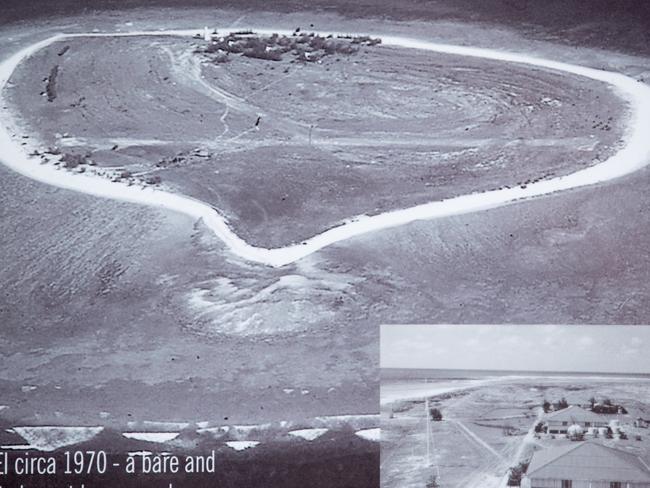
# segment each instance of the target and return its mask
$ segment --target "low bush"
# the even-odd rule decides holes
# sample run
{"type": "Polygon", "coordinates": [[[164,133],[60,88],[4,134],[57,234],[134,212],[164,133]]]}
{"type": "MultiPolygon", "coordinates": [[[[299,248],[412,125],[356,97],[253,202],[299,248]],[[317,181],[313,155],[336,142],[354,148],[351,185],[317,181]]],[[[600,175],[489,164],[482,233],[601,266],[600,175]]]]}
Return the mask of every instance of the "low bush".
{"type": "Polygon", "coordinates": [[[85,155],[74,153],[65,153],[61,158],[64,167],[68,169],[72,169],[77,167],[81,164],[83,164],[86,162],[87,156],[85,155]]]}
{"type": "Polygon", "coordinates": [[[432,421],[441,421],[443,418],[442,412],[438,409],[433,407],[429,409],[429,415],[432,421]]]}
{"type": "Polygon", "coordinates": [[[528,468],[529,462],[520,462],[517,466],[510,468],[508,475],[508,479],[507,486],[520,486],[522,479],[526,472],[528,468]]]}
{"type": "Polygon", "coordinates": [[[145,182],[150,185],[155,185],[160,184],[162,180],[160,176],[156,175],[152,176],[150,176],[145,179],[145,182]]]}

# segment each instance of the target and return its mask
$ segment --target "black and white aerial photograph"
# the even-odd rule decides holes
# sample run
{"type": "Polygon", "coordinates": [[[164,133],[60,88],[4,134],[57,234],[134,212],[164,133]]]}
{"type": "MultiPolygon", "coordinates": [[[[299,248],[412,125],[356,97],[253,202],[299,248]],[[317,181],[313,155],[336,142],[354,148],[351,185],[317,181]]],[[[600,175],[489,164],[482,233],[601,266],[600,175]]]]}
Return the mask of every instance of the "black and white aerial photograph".
{"type": "Polygon", "coordinates": [[[381,487],[472,488],[650,488],[650,355],[650,327],[487,325],[391,326],[381,328],[381,487]]]}
{"type": "MultiPolygon", "coordinates": [[[[622,326],[644,325],[650,316],[650,4],[642,0],[268,0],[0,0],[0,468],[0,488],[63,487],[375,487],[380,485],[380,324],[406,323],[603,325],[612,329],[612,341],[624,342],[622,326]]],[[[590,400],[553,389],[547,401],[569,400],[584,407],[590,400]]],[[[608,390],[594,396],[635,410],[626,397],[608,390]]]]}

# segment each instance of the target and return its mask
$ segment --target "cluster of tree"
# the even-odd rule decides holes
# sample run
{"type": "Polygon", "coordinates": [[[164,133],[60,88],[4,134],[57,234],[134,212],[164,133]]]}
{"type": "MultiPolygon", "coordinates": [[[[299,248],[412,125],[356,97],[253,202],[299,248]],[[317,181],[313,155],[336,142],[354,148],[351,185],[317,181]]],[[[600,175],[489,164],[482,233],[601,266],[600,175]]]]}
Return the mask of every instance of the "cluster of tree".
{"type": "Polygon", "coordinates": [[[569,407],[569,404],[563,396],[559,401],[552,403],[545,399],[542,406],[545,413],[561,410],[569,407]]]}
{"type": "Polygon", "coordinates": [[[618,404],[614,404],[608,397],[601,402],[597,402],[594,396],[589,400],[590,404],[590,408],[593,412],[601,414],[627,414],[627,410],[623,406],[618,404]]]}
{"type": "Polygon", "coordinates": [[[507,486],[520,486],[522,479],[528,468],[529,464],[528,462],[520,462],[518,465],[509,469],[507,486]]]}
{"type": "Polygon", "coordinates": [[[269,36],[257,36],[250,31],[232,32],[226,36],[214,40],[204,49],[198,52],[214,54],[214,62],[225,62],[229,60],[228,54],[240,54],[247,57],[276,61],[282,60],[284,54],[289,54],[299,61],[314,62],[328,55],[341,54],[347,55],[357,53],[360,46],[373,46],[380,43],[381,39],[368,36],[339,36],[335,38],[331,35],[325,37],[311,33],[300,33],[296,32],[291,36],[273,34],[269,36]]]}

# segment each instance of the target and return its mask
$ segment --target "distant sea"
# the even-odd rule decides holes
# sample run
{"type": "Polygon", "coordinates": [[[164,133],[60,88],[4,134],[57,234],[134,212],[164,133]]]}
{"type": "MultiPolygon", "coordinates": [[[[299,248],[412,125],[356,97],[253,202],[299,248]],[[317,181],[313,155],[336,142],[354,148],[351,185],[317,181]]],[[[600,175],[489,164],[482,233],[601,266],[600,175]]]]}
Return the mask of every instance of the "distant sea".
{"type": "Polygon", "coordinates": [[[570,376],[575,377],[594,377],[629,378],[650,379],[650,374],[640,373],[614,373],[592,372],[572,372],[566,371],[562,372],[511,370],[475,370],[453,369],[416,369],[394,368],[381,368],[381,380],[423,380],[427,379],[439,381],[439,380],[478,379],[489,377],[510,376],[531,376],[554,377],[570,376]]]}

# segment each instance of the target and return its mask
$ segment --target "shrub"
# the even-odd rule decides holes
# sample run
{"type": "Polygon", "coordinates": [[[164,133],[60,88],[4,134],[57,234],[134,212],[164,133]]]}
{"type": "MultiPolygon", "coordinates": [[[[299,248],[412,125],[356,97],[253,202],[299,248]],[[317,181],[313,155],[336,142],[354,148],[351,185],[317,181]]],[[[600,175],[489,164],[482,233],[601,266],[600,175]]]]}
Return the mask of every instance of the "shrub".
{"type": "Polygon", "coordinates": [[[271,49],[267,50],[265,46],[256,46],[251,48],[244,50],[243,55],[247,57],[267,60],[276,61],[282,61],[282,54],[279,50],[271,49]]]}
{"type": "Polygon", "coordinates": [[[58,65],[55,65],[51,70],[48,78],[47,79],[46,90],[47,98],[49,102],[53,102],[57,97],[56,86],[56,82],[59,70],[58,65]]]}
{"type": "Polygon", "coordinates": [[[436,421],[441,421],[443,418],[441,411],[438,409],[433,407],[429,409],[429,413],[431,420],[436,421]]]}
{"type": "Polygon", "coordinates": [[[520,462],[517,466],[510,468],[508,476],[507,486],[520,486],[523,477],[528,467],[529,463],[525,462],[520,462]]]}
{"type": "Polygon", "coordinates": [[[312,37],[309,43],[310,47],[311,47],[316,50],[320,50],[324,48],[326,43],[326,41],[323,37],[317,36],[313,36],[315,37],[312,37]]]}
{"type": "Polygon", "coordinates": [[[230,56],[229,58],[228,53],[221,53],[212,58],[213,63],[218,64],[226,63],[230,61],[230,56]]]}
{"type": "Polygon", "coordinates": [[[209,53],[216,53],[222,50],[222,46],[218,43],[210,43],[204,50],[204,52],[209,53]]]}
{"type": "Polygon", "coordinates": [[[64,163],[63,167],[70,169],[75,168],[81,164],[85,163],[86,157],[87,156],[79,154],[71,153],[65,153],[60,160],[64,163]]]}
{"type": "Polygon", "coordinates": [[[353,54],[357,52],[358,52],[359,48],[356,46],[352,44],[344,43],[339,43],[337,46],[337,53],[344,54],[353,54]]]}
{"type": "Polygon", "coordinates": [[[154,185],[160,184],[162,180],[160,176],[156,175],[152,176],[147,177],[145,181],[147,184],[154,185]]]}
{"type": "Polygon", "coordinates": [[[566,399],[563,397],[555,404],[556,410],[559,410],[564,409],[569,407],[569,405],[566,399]]]}

